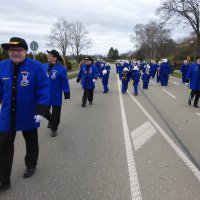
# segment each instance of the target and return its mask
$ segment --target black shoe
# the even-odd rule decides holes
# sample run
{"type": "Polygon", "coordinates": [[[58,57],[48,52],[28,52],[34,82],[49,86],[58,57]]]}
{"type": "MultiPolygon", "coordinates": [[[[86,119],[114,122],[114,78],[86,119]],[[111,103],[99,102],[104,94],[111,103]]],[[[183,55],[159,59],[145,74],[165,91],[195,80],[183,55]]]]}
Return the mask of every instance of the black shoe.
{"type": "Polygon", "coordinates": [[[51,132],[51,137],[56,137],[57,135],[57,130],[56,132],[55,130],[51,132]]]}
{"type": "Polygon", "coordinates": [[[94,103],[90,102],[88,103],[91,105],[94,103]]]}
{"type": "Polygon", "coordinates": [[[32,176],[35,172],[35,169],[37,168],[26,168],[26,169],[23,175],[24,178],[28,178],[32,176]]]}
{"type": "Polygon", "coordinates": [[[194,105],[194,107],[199,108],[199,106],[198,105],[194,105]]]}
{"type": "Polygon", "coordinates": [[[10,182],[0,182],[0,192],[2,192],[11,188],[11,186],[10,182]]]}
{"type": "Polygon", "coordinates": [[[86,107],[86,105],[84,104],[80,105],[83,107],[86,107]]]}
{"type": "Polygon", "coordinates": [[[51,126],[50,121],[47,126],[47,128],[51,128],[51,126]]]}
{"type": "Polygon", "coordinates": [[[191,105],[191,99],[188,100],[188,105],[191,105]]]}

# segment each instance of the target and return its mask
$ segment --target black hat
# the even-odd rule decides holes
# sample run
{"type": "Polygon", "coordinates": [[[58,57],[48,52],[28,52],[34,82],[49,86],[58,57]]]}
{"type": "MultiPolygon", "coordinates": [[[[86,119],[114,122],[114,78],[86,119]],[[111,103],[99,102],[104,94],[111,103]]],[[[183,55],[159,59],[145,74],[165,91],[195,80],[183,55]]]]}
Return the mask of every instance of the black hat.
{"type": "Polygon", "coordinates": [[[54,49],[50,51],[47,50],[47,53],[49,53],[56,57],[58,57],[56,58],[60,61],[62,61],[62,58],[58,51],[57,51],[54,49]]]}
{"type": "Polygon", "coordinates": [[[93,62],[93,61],[92,57],[89,56],[85,58],[85,60],[89,60],[93,62]]]}
{"type": "Polygon", "coordinates": [[[25,40],[21,38],[17,37],[12,37],[11,39],[10,37],[10,42],[1,44],[2,48],[7,51],[10,47],[21,47],[25,49],[26,51],[28,50],[28,46],[25,40]]]}

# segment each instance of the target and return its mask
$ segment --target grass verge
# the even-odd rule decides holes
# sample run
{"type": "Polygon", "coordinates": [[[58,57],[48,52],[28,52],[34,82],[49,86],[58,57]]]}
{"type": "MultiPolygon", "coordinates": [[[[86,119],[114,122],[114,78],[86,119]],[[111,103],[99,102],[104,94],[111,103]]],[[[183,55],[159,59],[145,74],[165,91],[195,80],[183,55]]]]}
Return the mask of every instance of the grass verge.
{"type": "Polygon", "coordinates": [[[173,74],[171,76],[179,78],[183,78],[182,77],[181,73],[177,72],[173,72],[173,74]]]}

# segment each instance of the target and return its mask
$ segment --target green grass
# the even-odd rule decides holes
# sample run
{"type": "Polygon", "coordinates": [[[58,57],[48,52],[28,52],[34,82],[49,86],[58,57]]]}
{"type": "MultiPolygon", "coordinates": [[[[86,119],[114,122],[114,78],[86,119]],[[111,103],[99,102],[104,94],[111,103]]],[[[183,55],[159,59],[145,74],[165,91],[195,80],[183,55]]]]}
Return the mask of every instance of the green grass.
{"type": "Polygon", "coordinates": [[[182,77],[181,73],[177,72],[173,72],[173,74],[171,76],[179,78],[183,78],[182,77]]]}
{"type": "Polygon", "coordinates": [[[77,71],[73,73],[69,73],[68,75],[68,79],[72,79],[76,77],[77,77],[78,73],[78,71],[77,71]]]}

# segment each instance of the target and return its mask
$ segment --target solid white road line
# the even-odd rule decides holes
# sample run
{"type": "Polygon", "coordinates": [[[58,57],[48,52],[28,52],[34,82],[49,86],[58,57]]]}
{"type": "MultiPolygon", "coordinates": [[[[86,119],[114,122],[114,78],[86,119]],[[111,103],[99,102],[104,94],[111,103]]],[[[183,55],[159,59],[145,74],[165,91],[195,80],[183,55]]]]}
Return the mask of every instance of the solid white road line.
{"type": "Polygon", "coordinates": [[[200,116],[200,113],[195,113],[199,116],[200,116]]]}
{"type": "Polygon", "coordinates": [[[135,161],[133,153],[133,149],[132,147],[130,135],[127,121],[125,111],[124,105],[121,92],[120,83],[119,79],[117,76],[118,81],[119,97],[120,101],[121,111],[123,126],[124,136],[125,144],[127,159],[129,174],[130,183],[132,200],[142,200],[142,197],[140,189],[138,177],[136,168],[135,161]]]}
{"type": "Polygon", "coordinates": [[[136,98],[132,96],[130,92],[128,91],[129,96],[132,98],[132,99],[138,106],[147,117],[149,120],[160,133],[163,137],[174,150],[176,153],[182,160],[186,165],[189,168],[199,181],[200,181],[200,172],[196,167],[188,158],[184,153],[173,141],[168,135],[160,126],[142,106],[136,99],[136,98]]]}
{"type": "Polygon", "coordinates": [[[164,91],[169,95],[174,98],[176,99],[176,97],[167,91],[168,90],[162,89],[164,91]]]}
{"type": "Polygon", "coordinates": [[[141,147],[143,145],[152,138],[157,131],[156,130],[153,126],[148,120],[147,122],[146,122],[142,125],[133,131],[131,134],[133,142],[133,143],[135,150],[139,150],[141,147]]]}
{"type": "Polygon", "coordinates": [[[154,83],[151,79],[150,81],[151,83],[155,85],[157,84],[155,83],[154,83]]]}

